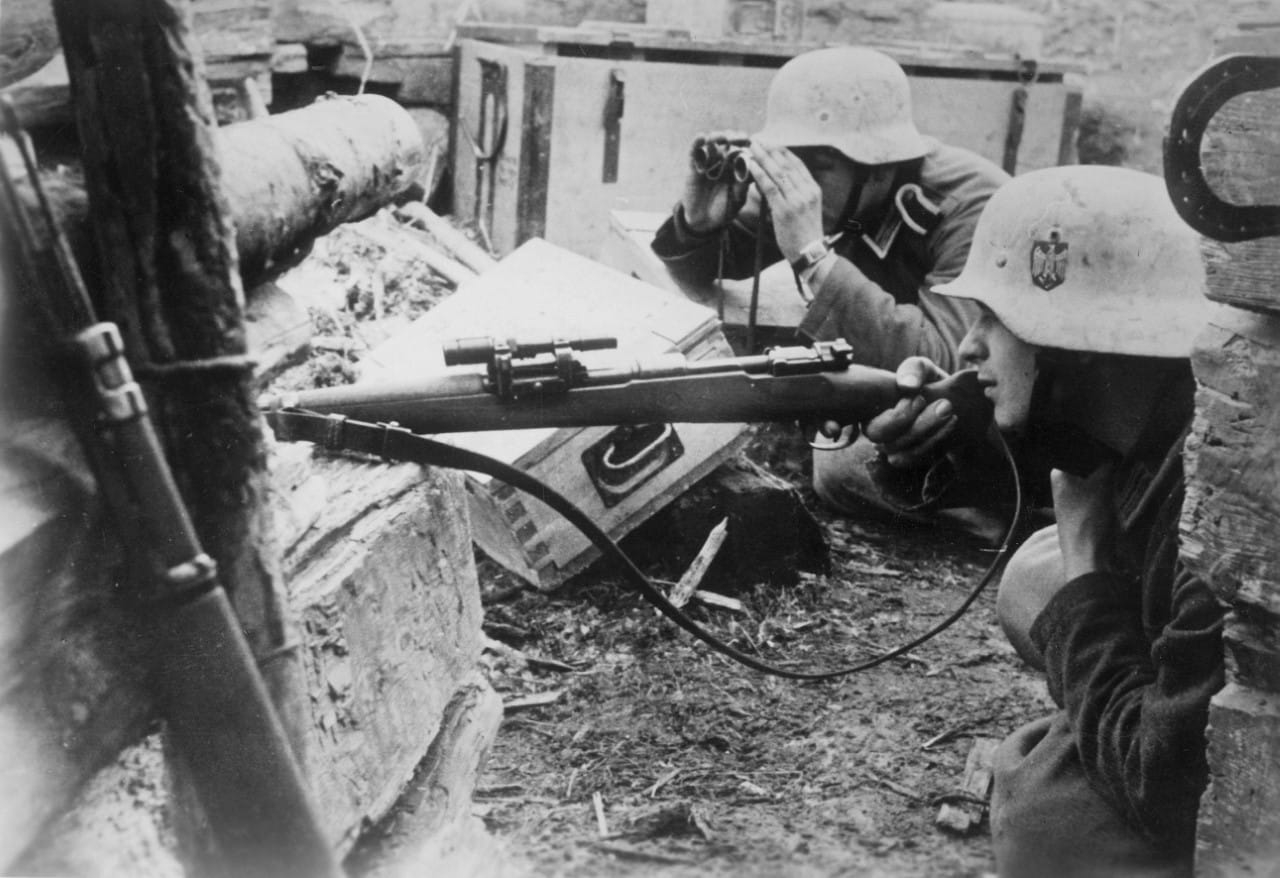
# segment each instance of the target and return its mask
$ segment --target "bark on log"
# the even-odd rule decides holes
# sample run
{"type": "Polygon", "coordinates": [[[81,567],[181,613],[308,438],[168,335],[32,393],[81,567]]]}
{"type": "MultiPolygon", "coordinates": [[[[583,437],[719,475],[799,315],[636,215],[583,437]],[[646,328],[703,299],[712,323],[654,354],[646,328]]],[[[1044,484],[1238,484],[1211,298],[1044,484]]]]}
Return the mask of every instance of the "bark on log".
{"type": "Polygon", "coordinates": [[[219,128],[216,145],[224,170],[223,185],[234,222],[242,276],[256,279],[282,265],[291,264],[316,238],[341,224],[371,215],[421,179],[429,161],[420,130],[409,113],[389,99],[374,95],[329,98],[302,109],[219,128]]]}
{"type": "MultiPolygon", "coordinates": [[[[315,239],[344,223],[368,217],[417,184],[423,184],[433,162],[413,113],[377,94],[351,97],[331,97],[305,108],[217,128],[214,139],[222,170],[222,187],[228,202],[243,286],[250,289],[304,256],[315,239]]],[[[75,226],[87,213],[86,194],[69,180],[51,193],[61,213],[75,226]]]]}

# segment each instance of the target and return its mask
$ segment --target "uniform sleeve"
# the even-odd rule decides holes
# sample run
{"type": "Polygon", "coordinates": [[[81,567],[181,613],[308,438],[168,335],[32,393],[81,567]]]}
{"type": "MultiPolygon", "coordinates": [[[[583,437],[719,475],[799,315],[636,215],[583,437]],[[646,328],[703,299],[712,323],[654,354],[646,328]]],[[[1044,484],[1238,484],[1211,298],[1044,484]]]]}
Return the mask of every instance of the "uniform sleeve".
{"type": "Polygon", "coordinates": [[[1045,655],[1050,694],[1066,710],[1076,734],[1080,757],[1091,784],[1125,815],[1129,823],[1155,841],[1186,845],[1194,838],[1197,807],[1208,777],[1204,737],[1210,698],[1223,684],[1221,611],[1206,585],[1178,565],[1165,588],[1171,602],[1168,623],[1151,637],[1144,629],[1137,586],[1131,579],[1108,573],[1091,573],[1071,581],[1056,595],[1033,625],[1031,636],[1045,655]]]}
{"type": "MultiPolygon", "coordinates": [[[[670,272],[678,281],[692,285],[703,285],[715,279],[720,268],[720,247],[724,247],[723,276],[728,279],[740,279],[750,276],[754,272],[756,239],[753,234],[737,222],[731,224],[725,232],[715,232],[705,235],[695,234],[686,227],[678,209],[659,228],[650,247],[667,266],[670,272]]],[[[764,246],[763,265],[771,265],[783,257],[773,240],[766,240],[764,246]]]]}

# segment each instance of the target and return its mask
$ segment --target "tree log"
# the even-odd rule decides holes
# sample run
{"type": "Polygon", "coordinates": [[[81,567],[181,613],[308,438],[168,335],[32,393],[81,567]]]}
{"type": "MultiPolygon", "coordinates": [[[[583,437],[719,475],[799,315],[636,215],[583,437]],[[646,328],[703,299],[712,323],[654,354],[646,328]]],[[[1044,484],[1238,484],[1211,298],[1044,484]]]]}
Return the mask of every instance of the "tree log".
{"type": "Polygon", "coordinates": [[[219,128],[216,145],[224,169],[223,184],[234,224],[242,277],[258,279],[280,265],[291,264],[317,238],[340,224],[364,218],[390,203],[395,197],[422,179],[429,161],[421,133],[412,116],[395,102],[376,95],[328,98],[302,109],[219,128]]]}
{"type": "MultiPolygon", "coordinates": [[[[366,218],[417,184],[428,188],[432,153],[412,112],[377,94],[351,97],[330,97],[305,108],[225,126],[216,130],[213,141],[222,167],[222,188],[228,202],[244,288],[253,288],[306,254],[314,240],[341,224],[366,218]]],[[[72,227],[73,239],[81,237],[75,230],[87,212],[86,192],[71,180],[62,180],[51,196],[72,227]]]]}

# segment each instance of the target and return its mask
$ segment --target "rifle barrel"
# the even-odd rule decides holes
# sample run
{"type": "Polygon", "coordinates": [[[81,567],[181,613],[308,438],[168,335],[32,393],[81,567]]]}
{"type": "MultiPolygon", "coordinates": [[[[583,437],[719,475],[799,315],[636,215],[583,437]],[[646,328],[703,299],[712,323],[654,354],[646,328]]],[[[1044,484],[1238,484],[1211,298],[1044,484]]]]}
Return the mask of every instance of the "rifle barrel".
{"type": "Polygon", "coordinates": [[[447,375],[411,382],[312,390],[261,401],[270,422],[273,409],[298,408],[325,414],[338,414],[362,421],[391,422],[418,433],[429,434],[517,429],[636,424],[663,422],[690,423],[742,422],[833,418],[845,423],[862,421],[893,405],[900,396],[893,372],[853,365],[838,371],[782,376],[749,373],[742,367],[755,368],[754,358],[691,361],[677,355],[657,361],[635,362],[592,371],[581,385],[568,390],[541,390],[535,386],[522,388],[519,398],[506,401],[487,390],[483,374],[447,375]]]}

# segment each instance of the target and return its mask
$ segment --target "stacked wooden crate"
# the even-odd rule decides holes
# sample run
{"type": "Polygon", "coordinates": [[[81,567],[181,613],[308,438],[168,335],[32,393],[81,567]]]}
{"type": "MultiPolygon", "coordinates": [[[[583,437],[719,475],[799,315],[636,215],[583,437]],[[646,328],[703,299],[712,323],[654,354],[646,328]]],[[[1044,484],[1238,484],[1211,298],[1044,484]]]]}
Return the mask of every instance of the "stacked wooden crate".
{"type": "MultiPolygon", "coordinates": [[[[697,133],[716,130],[758,131],[763,125],[767,89],[778,67],[816,44],[692,38],[615,23],[597,22],[574,28],[477,23],[460,26],[453,156],[454,213],[488,233],[496,250],[504,254],[534,236],[596,259],[608,236],[610,210],[669,212],[684,183],[689,145],[697,133]]],[[[1010,128],[1012,97],[1031,71],[1024,128],[1016,152],[1016,170],[1023,171],[1066,163],[1073,155],[1080,91],[1070,76],[1079,70],[1071,63],[1043,60],[1032,70],[1015,52],[984,53],[913,42],[879,46],[901,63],[910,78],[916,121],[922,132],[1002,163],[1010,128]]]]}
{"type": "MultiPolygon", "coordinates": [[[[1206,243],[1210,298],[1228,305],[1200,337],[1192,362],[1199,383],[1196,420],[1187,445],[1188,492],[1181,527],[1184,560],[1209,583],[1228,609],[1226,626],[1227,684],[1212,702],[1208,735],[1212,780],[1201,804],[1197,873],[1203,876],[1274,875],[1280,864],[1280,544],[1275,537],[1280,530],[1280,236],[1235,244],[1206,243]]],[[[1202,163],[1208,180],[1223,198],[1237,204],[1280,204],[1280,88],[1235,97],[1215,117],[1207,133],[1202,163]]],[[[1247,29],[1221,46],[1223,52],[1270,50],[1280,46],[1280,27],[1247,29]]]]}

